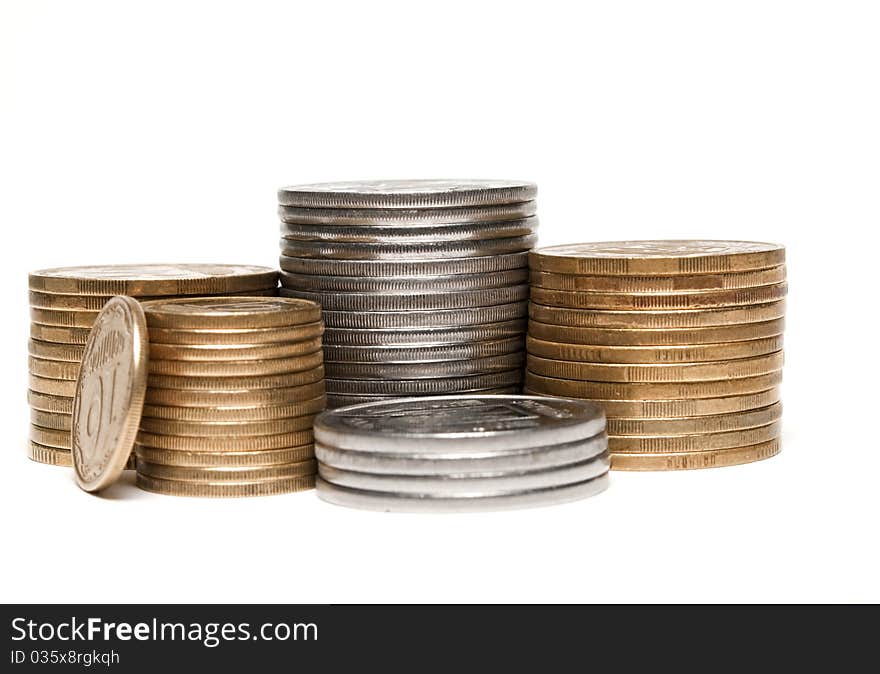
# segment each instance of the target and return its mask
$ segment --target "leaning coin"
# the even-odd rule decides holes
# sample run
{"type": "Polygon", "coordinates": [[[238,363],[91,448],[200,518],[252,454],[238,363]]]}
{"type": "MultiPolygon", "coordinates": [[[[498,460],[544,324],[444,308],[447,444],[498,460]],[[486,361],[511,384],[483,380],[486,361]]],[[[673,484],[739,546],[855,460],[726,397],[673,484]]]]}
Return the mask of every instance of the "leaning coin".
{"type": "Polygon", "coordinates": [[[244,391],[260,389],[292,387],[316,382],[324,378],[324,369],[320,365],[311,369],[256,376],[181,376],[150,374],[148,378],[148,386],[157,388],[183,390],[207,390],[244,391]]]}
{"type": "Polygon", "coordinates": [[[74,380],[65,380],[42,377],[31,374],[29,374],[29,389],[35,392],[56,396],[73,397],[75,393],[76,383],[74,380]]]}
{"type": "Polygon", "coordinates": [[[32,339],[45,342],[56,343],[67,345],[85,345],[90,331],[88,328],[77,328],[53,326],[44,325],[32,322],[30,326],[30,335],[32,339]]]}
{"type": "Polygon", "coordinates": [[[414,379],[427,379],[466,376],[521,368],[525,360],[525,353],[518,353],[480,358],[434,362],[378,363],[363,363],[347,362],[335,363],[327,362],[325,366],[328,378],[362,380],[414,379]]]}
{"type": "Polygon", "coordinates": [[[135,445],[136,458],[156,464],[192,467],[228,467],[233,468],[249,466],[267,466],[306,461],[314,458],[313,444],[306,444],[297,447],[256,451],[230,452],[194,452],[159,449],[135,445]]]}
{"type": "Polygon", "coordinates": [[[222,342],[196,345],[151,343],[151,357],[162,360],[177,361],[196,361],[210,363],[221,361],[255,361],[306,356],[321,350],[321,341],[318,337],[304,341],[249,344],[227,344],[222,342]]]}
{"type": "Polygon", "coordinates": [[[31,356],[28,360],[29,372],[34,375],[52,379],[75,380],[79,369],[79,363],[75,363],[66,361],[57,361],[45,359],[35,358],[31,356]]]}
{"type": "MultiPolygon", "coordinates": [[[[323,317],[328,328],[384,329],[396,328],[455,327],[469,326],[507,321],[525,317],[527,313],[527,301],[516,302],[485,307],[450,309],[399,311],[377,311],[373,312],[355,311],[323,311],[323,317]]],[[[327,332],[327,342],[331,343],[327,332]]]]}
{"type": "Polygon", "coordinates": [[[407,276],[419,277],[438,275],[470,274],[487,273],[528,268],[528,255],[524,252],[501,255],[486,255],[456,259],[386,260],[341,260],[286,256],[282,255],[279,259],[281,269],[289,273],[336,276],[372,277],[407,276]]]}
{"type": "Polygon", "coordinates": [[[397,394],[405,396],[422,395],[442,395],[484,388],[493,388],[518,385],[522,377],[522,370],[518,368],[516,370],[468,376],[427,379],[378,380],[326,379],[327,393],[392,395],[397,394]]]}
{"type": "Polygon", "coordinates": [[[455,241],[484,241],[495,239],[528,236],[534,234],[539,224],[536,216],[523,219],[498,222],[454,224],[427,226],[385,226],[374,224],[359,226],[281,224],[280,231],[283,239],[290,241],[395,244],[437,243],[455,241]]]}
{"type": "Polygon", "coordinates": [[[411,294],[421,292],[444,292],[481,290],[528,284],[528,270],[524,268],[503,271],[472,274],[451,274],[439,276],[419,276],[363,277],[299,274],[281,272],[283,289],[320,293],[352,292],[367,293],[411,294]]]}
{"type": "Polygon", "coordinates": [[[73,396],[62,396],[42,393],[28,389],[27,399],[28,403],[32,408],[52,413],[71,414],[73,407],[73,396]]]}
{"type": "Polygon", "coordinates": [[[731,290],[778,284],[786,280],[786,269],[784,265],[769,268],[744,272],[686,275],[654,276],[595,276],[548,272],[533,270],[530,275],[531,286],[535,287],[572,292],[580,291],[647,294],[651,293],[664,294],[675,294],[691,292],[731,290]]]}
{"type": "Polygon", "coordinates": [[[315,484],[315,476],[309,476],[263,480],[251,482],[197,482],[156,478],[138,473],[136,477],[136,485],[143,490],[166,495],[194,497],[246,497],[265,496],[302,491],[314,488],[315,484]]]}
{"type": "Polygon", "coordinates": [[[146,404],[143,411],[144,417],[191,422],[246,422],[267,421],[314,414],[324,410],[326,406],[326,396],[320,395],[312,398],[290,403],[267,404],[247,401],[236,404],[205,405],[197,407],[183,407],[172,405],[160,405],[146,404]]]}
{"type": "Polygon", "coordinates": [[[403,347],[434,346],[453,344],[465,344],[513,337],[522,339],[526,329],[526,322],[523,318],[493,323],[486,323],[458,328],[454,327],[413,329],[362,329],[326,328],[324,345],[375,347],[373,346],[403,347]]]}
{"type": "Polygon", "coordinates": [[[490,239],[479,241],[463,241],[427,244],[406,244],[402,243],[376,244],[291,240],[282,238],[280,242],[281,254],[289,257],[348,260],[377,260],[404,261],[416,259],[435,260],[510,254],[530,250],[538,240],[536,234],[517,237],[490,239]]]}
{"type": "Polygon", "coordinates": [[[167,389],[148,388],[145,402],[149,405],[165,405],[183,407],[236,407],[295,403],[312,399],[324,394],[324,381],[319,381],[314,383],[295,387],[231,392],[221,391],[183,391],[167,389]]]}
{"type": "Polygon", "coordinates": [[[390,208],[386,209],[370,208],[345,209],[341,208],[309,208],[282,205],[278,207],[278,215],[282,222],[293,224],[341,226],[369,226],[376,225],[384,227],[400,226],[405,227],[466,223],[494,222],[519,219],[529,217],[536,213],[536,202],[532,200],[515,203],[472,207],[433,208],[429,209],[417,208],[390,208]]]}
{"type": "Polygon", "coordinates": [[[775,456],[781,449],[779,439],[767,441],[747,446],[705,451],[674,453],[676,454],[615,454],[611,455],[612,469],[617,470],[631,471],[646,470],[684,470],[714,468],[738,465],[762,460],[775,456]]]}
{"type": "Polygon", "coordinates": [[[63,361],[79,363],[84,352],[84,345],[76,345],[60,344],[30,339],[28,342],[28,352],[32,357],[58,361],[63,361]]]}
{"type": "Polygon", "coordinates": [[[46,446],[71,450],[71,431],[59,430],[37,426],[32,424],[30,427],[30,439],[34,442],[46,446]]]}
{"type": "Polygon", "coordinates": [[[725,432],[684,435],[650,436],[609,436],[609,452],[614,453],[635,453],[639,454],[648,453],[668,454],[672,453],[705,451],[750,445],[769,441],[780,437],[781,423],[777,421],[766,425],[743,430],[725,432]]]}
{"type": "Polygon", "coordinates": [[[151,341],[162,345],[209,346],[220,348],[230,348],[238,345],[255,346],[268,345],[284,342],[311,342],[323,335],[323,323],[319,321],[298,326],[275,328],[233,329],[180,329],[150,328],[151,341]]]}
{"type": "Polygon", "coordinates": [[[54,413],[32,408],[30,412],[31,425],[70,433],[71,415],[54,413]]]}
{"type": "Polygon", "coordinates": [[[72,462],[71,453],[70,449],[63,449],[42,445],[30,440],[28,448],[28,458],[39,463],[65,467],[72,467],[72,462]]]}
{"type": "Polygon", "coordinates": [[[669,294],[645,294],[548,290],[540,288],[532,288],[531,295],[532,301],[539,304],[557,307],[595,309],[650,311],[663,310],[709,309],[762,304],[783,299],[787,293],[787,284],[781,283],[755,288],[715,291],[669,294]]]}
{"type": "Polygon", "coordinates": [[[198,482],[242,482],[308,476],[315,475],[318,466],[314,460],[270,466],[225,467],[189,467],[151,463],[138,458],[137,465],[137,470],[139,474],[156,478],[172,480],[198,482]]]}
{"type": "Polygon", "coordinates": [[[754,410],[715,415],[710,415],[687,418],[627,419],[608,418],[608,434],[616,436],[635,436],[719,433],[748,429],[766,425],[781,418],[782,408],[780,402],[766,407],[754,410]]]}
{"type": "Polygon", "coordinates": [[[200,298],[183,298],[145,302],[144,307],[149,327],[177,329],[192,328],[221,328],[225,329],[242,328],[262,328],[296,326],[319,321],[321,317],[320,307],[311,302],[290,298],[243,297],[239,298],[204,297],[200,298]]]}
{"type": "Polygon", "coordinates": [[[469,291],[402,293],[397,294],[375,293],[315,293],[297,290],[281,289],[280,294],[285,297],[297,297],[319,303],[325,311],[340,311],[371,312],[449,309],[484,307],[528,300],[529,296],[529,285],[521,285],[502,288],[469,291]]]}
{"type": "MultiPolygon", "coordinates": [[[[323,355],[320,350],[309,354],[288,358],[277,358],[262,360],[223,361],[167,360],[155,358],[150,360],[149,371],[151,375],[163,375],[175,377],[199,377],[230,378],[253,377],[267,375],[277,375],[314,370],[322,365],[323,355]]],[[[217,382],[219,387],[222,382],[217,382]]]]}
{"type": "Polygon", "coordinates": [[[354,346],[326,345],[323,349],[326,363],[342,363],[346,362],[367,363],[399,363],[422,362],[439,362],[499,356],[523,351],[523,342],[521,337],[510,338],[457,344],[397,346],[354,346]]]}
{"type": "Polygon", "coordinates": [[[272,420],[247,422],[205,421],[180,421],[147,417],[142,417],[140,424],[140,430],[155,434],[188,436],[207,437],[228,436],[233,437],[263,435],[274,435],[309,429],[312,427],[315,414],[305,416],[290,417],[272,420]]]}
{"type": "Polygon", "coordinates": [[[163,435],[150,433],[142,431],[138,434],[137,441],[139,445],[159,449],[200,452],[217,451],[221,452],[240,451],[257,451],[295,447],[312,442],[313,436],[311,428],[299,431],[274,435],[211,437],[163,435]]]}
{"type": "Polygon", "coordinates": [[[36,307],[31,307],[30,312],[31,321],[45,325],[64,327],[72,327],[91,328],[98,314],[98,310],[90,311],[46,309],[36,307]]]}

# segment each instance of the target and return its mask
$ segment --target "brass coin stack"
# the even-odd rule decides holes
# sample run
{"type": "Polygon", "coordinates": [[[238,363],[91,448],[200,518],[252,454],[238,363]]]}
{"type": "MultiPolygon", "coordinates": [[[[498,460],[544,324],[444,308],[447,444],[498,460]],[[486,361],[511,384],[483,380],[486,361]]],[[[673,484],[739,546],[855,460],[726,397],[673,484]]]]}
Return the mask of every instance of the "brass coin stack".
{"type": "Polygon", "coordinates": [[[258,294],[277,294],[277,272],[269,268],[239,265],[187,264],[148,264],[71,267],[40,270],[29,274],[29,291],[31,322],[29,349],[29,384],[28,399],[31,409],[29,458],[42,463],[65,466],[71,466],[70,439],[72,403],[79,365],[90,330],[101,308],[115,295],[128,295],[140,300],[155,298],[193,295],[258,294]]]}
{"type": "Polygon", "coordinates": [[[313,488],[316,470],[312,430],[313,419],[326,405],[321,337],[324,329],[318,304],[293,298],[246,298],[198,298],[148,302],[143,305],[149,333],[149,361],[145,401],[135,448],[138,486],[151,492],[187,496],[226,497],[267,495],[313,488]]]}
{"type": "Polygon", "coordinates": [[[588,399],[601,404],[607,413],[612,468],[626,470],[674,470],[728,466],[767,458],[779,452],[783,334],[786,287],[784,247],[773,244],[731,241],[640,241],[578,244],[539,249],[530,254],[531,291],[526,382],[527,393],[588,399]]]}

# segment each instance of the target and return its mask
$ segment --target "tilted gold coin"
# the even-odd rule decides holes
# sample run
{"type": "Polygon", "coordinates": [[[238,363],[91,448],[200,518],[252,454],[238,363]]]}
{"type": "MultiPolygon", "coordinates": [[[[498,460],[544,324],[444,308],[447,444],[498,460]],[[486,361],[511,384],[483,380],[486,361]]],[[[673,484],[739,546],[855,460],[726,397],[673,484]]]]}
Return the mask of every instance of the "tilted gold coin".
{"type": "Polygon", "coordinates": [[[611,417],[607,421],[607,431],[609,435],[624,436],[673,435],[686,434],[719,433],[748,429],[766,425],[781,418],[782,408],[780,402],[766,407],[754,410],[725,414],[700,416],[687,418],[623,419],[611,417]]]}
{"type": "Polygon", "coordinates": [[[781,370],[783,365],[783,351],[750,358],[700,363],[651,364],[619,364],[580,362],[548,359],[532,355],[528,356],[527,366],[530,372],[541,376],[565,379],[632,383],[641,382],[684,382],[747,378],[781,370]]]}
{"type": "Polygon", "coordinates": [[[72,424],[72,455],[77,483],[86,491],[98,491],[108,486],[117,479],[128,462],[137,432],[146,390],[148,339],[143,310],[137,300],[120,295],[110,300],[97,318],[86,347],[76,387],[72,424]]]}
{"type": "Polygon", "coordinates": [[[30,356],[51,360],[73,362],[78,364],[84,352],[84,345],[76,345],[60,344],[30,339],[28,342],[28,351],[30,356]]]}
{"type": "Polygon", "coordinates": [[[283,342],[306,342],[320,338],[324,331],[324,327],[321,321],[300,325],[275,328],[233,329],[182,329],[150,328],[151,343],[160,343],[163,347],[167,345],[188,345],[193,346],[202,345],[230,347],[234,345],[245,345],[252,348],[283,342]]]}
{"type": "Polygon", "coordinates": [[[31,320],[37,323],[54,326],[90,328],[93,324],[98,314],[98,310],[89,311],[47,309],[36,307],[31,307],[30,312],[31,320]]]}
{"type": "Polygon", "coordinates": [[[256,451],[230,452],[195,452],[159,449],[135,445],[135,451],[137,458],[151,463],[185,467],[226,467],[267,466],[306,461],[314,458],[314,444],[310,443],[296,447],[256,451]]]}
{"type": "Polygon", "coordinates": [[[248,377],[299,372],[319,368],[323,362],[323,355],[321,350],[305,355],[288,358],[277,358],[262,360],[220,361],[181,361],[177,360],[151,359],[148,369],[151,375],[166,375],[176,377],[211,377],[215,378],[248,377]]]}
{"type": "Polygon", "coordinates": [[[630,453],[652,453],[669,454],[683,452],[698,452],[757,444],[778,438],[781,430],[781,422],[777,421],[766,425],[744,430],[725,432],[682,435],[650,436],[609,436],[609,452],[625,454],[630,453]]]}
{"type": "Polygon", "coordinates": [[[165,435],[149,433],[142,431],[137,436],[138,445],[160,449],[202,452],[219,451],[223,452],[238,451],[255,451],[295,447],[313,442],[313,430],[309,429],[274,435],[210,437],[165,435]]]}
{"type": "Polygon", "coordinates": [[[65,345],[84,345],[87,341],[90,330],[86,328],[77,328],[50,326],[40,324],[32,322],[30,326],[30,335],[32,339],[44,342],[57,343],[65,345]]]}
{"type": "Polygon", "coordinates": [[[763,322],[782,318],[785,314],[785,300],[735,309],[663,311],[618,311],[560,308],[547,306],[529,301],[529,317],[533,320],[554,325],[627,329],[649,329],[694,328],[763,322]]]}
{"type": "Polygon", "coordinates": [[[29,389],[35,392],[56,396],[73,397],[75,393],[76,384],[75,380],[66,380],[42,377],[33,374],[29,374],[29,389]]]}
{"type": "Polygon", "coordinates": [[[779,438],[747,446],[705,451],[670,454],[611,454],[611,467],[615,470],[633,471],[646,470],[686,470],[724,467],[749,463],[769,458],[778,454],[781,448],[779,438]]]}
{"type": "Polygon", "coordinates": [[[210,345],[190,345],[166,344],[151,342],[151,358],[173,361],[200,361],[205,362],[228,361],[258,361],[301,356],[321,351],[321,339],[311,339],[306,341],[251,345],[245,344],[231,346],[221,343],[210,345]]]}
{"type": "Polygon", "coordinates": [[[58,361],[36,358],[32,356],[28,358],[29,372],[34,375],[50,379],[75,380],[79,369],[79,364],[75,362],[62,361],[58,361]]]}
{"type": "Polygon", "coordinates": [[[529,265],[532,270],[587,275],[639,275],[708,274],[757,270],[780,266],[785,262],[785,250],[783,246],[770,243],[738,241],[662,240],[616,241],[560,245],[533,250],[529,255],[529,265]]]}
{"type": "Polygon", "coordinates": [[[71,453],[70,449],[62,449],[43,445],[30,440],[28,450],[28,457],[32,460],[43,464],[67,467],[72,467],[72,462],[71,453]]]}
{"type": "Polygon", "coordinates": [[[173,329],[197,328],[261,328],[293,326],[317,322],[321,319],[321,307],[314,302],[293,298],[232,298],[182,298],[145,303],[148,326],[173,329]]]}
{"type": "Polygon", "coordinates": [[[28,390],[27,401],[32,408],[52,413],[71,414],[73,407],[73,396],[61,396],[37,392],[32,390],[28,390]]]}
{"type": "Polygon", "coordinates": [[[69,450],[71,449],[71,435],[70,431],[60,430],[37,426],[32,424],[30,428],[30,439],[35,442],[41,445],[69,450]]]}
{"type": "Polygon", "coordinates": [[[182,421],[142,417],[140,425],[141,431],[156,434],[207,437],[227,436],[232,437],[250,436],[283,434],[312,428],[314,418],[316,414],[311,415],[285,418],[272,420],[248,422],[199,421],[182,421]]]}
{"type": "Polygon", "coordinates": [[[310,476],[265,480],[253,482],[209,483],[196,483],[188,481],[169,480],[138,474],[136,478],[137,486],[147,491],[167,495],[197,497],[242,497],[265,496],[302,491],[315,488],[315,475],[310,476]]]}
{"type": "Polygon", "coordinates": [[[782,380],[782,372],[778,371],[763,375],[739,379],[674,383],[631,383],[583,381],[545,377],[527,371],[525,375],[525,387],[541,395],[591,399],[624,400],[670,400],[725,397],[756,393],[778,386],[782,380]]]}
{"type": "Polygon", "coordinates": [[[69,435],[71,424],[71,415],[49,412],[34,408],[30,410],[31,425],[65,432],[69,435]]]}
{"type": "Polygon", "coordinates": [[[243,392],[207,391],[184,391],[150,388],[146,392],[146,403],[151,406],[156,405],[167,405],[185,407],[237,407],[282,404],[302,402],[324,395],[325,391],[325,381],[289,388],[265,389],[243,392]]]}
{"type": "Polygon", "coordinates": [[[172,405],[160,405],[146,404],[143,411],[143,417],[192,422],[244,422],[265,421],[316,414],[326,409],[326,396],[322,395],[291,403],[268,404],[257,402],[249,402],[234,404],[207,405],[196,407],[183,407],[172,405]]]}
{"type": "Polygon", "coordinates": [[[787,293],[787,284],[782,283],[760,287],[720,291],[668,294],[642,294],[580,291],[574,292],[536,288],[531,288],[531,300],[537,304],[558,307],[594,309],[650,311],[664,310],[711,309],[716,308],[763,304],[783,299],[787,293]]]}
{"type": "Polygon", "coordinates": [[[306,370],[270,375],[243,377],[228,377],[224,376],[202,377],[155,375],[151,374],[148,378],[148,386],[157,388],[181,390],[204,390],[247,391],[259,389],[286,388],[317,382],[324,378],[324,370],[322,365],[306,370]]]}
{"type": "Polygon", "coordinates": [[[529,336],[526,342],[528,353],[540,357],[566,361],[621,364],[630,363],[658,364],[663,363],[698,363],[746,358],[768,354],[783,349],[783,335],[778,335],[768,338],[735,342],[658,347],[632,346],[600,346],[584,344],[569,344],[542,340],[529,336]]]}
{"type": "Polygon", "coordinates": [[[553,342],[602,346],[691,346],[698,344],[711,344],[753,340],[782,335],[784,330],[784,318],[769,321],[736,325],[696,328],[650,329],[626,329],[575,327],[552,325],[534,320],[529,320],[528,333],[534,338],[553,342]]]}
{"type": "Polygon", "coordinates": [[[574,292],[580,291],[646,294],[675,294],[691,292],[731,290],[778,284],[786,280],[786,269],[784,265],[771,268],[744,272],[690,275],[650,276],[594,276],[547,272],[533,270],[530,274],[530,283],[534,287],[574,292]]]}
{"type": "Polygon", "coordinates": [[[174,466],[148,462],[138,458],[137,465],[138,474],[163,479],[194,482],[246,482],[270,479],[278,479],[314,475],[317,471],[317,463],[313,459],[297,463],[280,464],[275,466],[227,467],[196,467],[174,466]]]}

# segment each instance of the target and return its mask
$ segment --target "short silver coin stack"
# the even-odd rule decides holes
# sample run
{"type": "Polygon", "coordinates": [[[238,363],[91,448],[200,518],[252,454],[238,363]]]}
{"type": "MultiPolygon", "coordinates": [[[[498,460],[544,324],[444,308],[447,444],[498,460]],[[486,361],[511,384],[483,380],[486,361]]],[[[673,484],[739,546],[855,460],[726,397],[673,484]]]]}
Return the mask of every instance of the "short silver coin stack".
{"type": "Polygon", "coordinates": [[[328,408],[401,397],[466,393],[519,393],[522,381],[528,292],[528,251],[536,244],[536,185],[525,182],[490,180],[414,180],[314,184],[281,188],[278,193],[281,228],[281,295],[312,300],[322,305],[325,323],[324,346],[328,408]]]}

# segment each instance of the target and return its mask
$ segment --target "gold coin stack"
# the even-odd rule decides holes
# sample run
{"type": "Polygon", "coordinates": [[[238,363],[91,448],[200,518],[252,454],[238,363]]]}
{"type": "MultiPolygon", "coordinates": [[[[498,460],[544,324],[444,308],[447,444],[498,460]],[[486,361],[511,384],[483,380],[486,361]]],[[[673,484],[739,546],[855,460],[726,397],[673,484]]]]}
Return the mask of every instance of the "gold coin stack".
{"type": "Polygon", "coordinates": [[[149,362],[145,402],[135,449],[138,486],[149,491],[172,495],[218,497],[257,496],[297,491],[314,487],[316,469],[312,430],[313,419],[326,405],[321,337],[324,329],[318,304],[297,298],[196,298],[143,303],[149,334],[149,362]]]}
{"type": "Polygon", "coordinates": [[[70,439],[72,403],[79,365],[90,330],[101,308],[115,295],[128,295],[140,300],[170,297],[245,293],[249,295],[277,294],[277,272],[267,267],[202,264],[148,264],[71,267],[39,270],[29,274],[29,291],[31,322],[29,349],[29,384],[28,399],[31,409],[29,458],[42,463],[65,466],[71,466],[70,439]]]}
{"type": "Polygon", "coordinates": [[[527,346],[526,393],[581,398],[599,402],[606,410],[612,467],[619,470],[675,470],[729,466],[767,458],[779,452],[783,332],[786,291],[785,250],[779,245],[753,242],[684,240],[589,243],[543,248],[530,253],[531,294],[527,346]]]}

